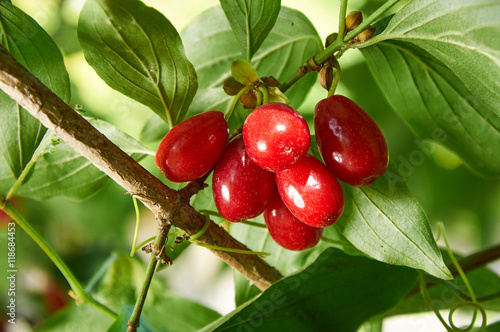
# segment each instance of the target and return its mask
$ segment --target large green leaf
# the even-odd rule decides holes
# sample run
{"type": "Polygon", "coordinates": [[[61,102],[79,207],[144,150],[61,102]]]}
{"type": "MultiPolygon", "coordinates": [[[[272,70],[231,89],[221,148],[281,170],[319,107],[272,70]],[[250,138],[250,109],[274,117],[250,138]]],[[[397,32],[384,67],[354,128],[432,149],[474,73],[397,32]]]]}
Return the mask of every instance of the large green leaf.
{"type": "MultiPolygon", "coordinates": [[[[200,86],[191,108],[194,113],[214,109],[224,111],[228,108],[233,98],[225,94],[222,88],[223,81],[231,75],[231,62],[241,57],[240,47],[220,6],[205,11],[192,21],[182,33],[188,58],[192,61],[198,73],[200,86]]],[[[252,63],[257,70],[260,77],[265,76],[273,76],[282,82],[288,78],[307,60],[322,49],[322,42],[311,22],[300,12],[286,7],[282,7],[275,25],[258,51],[253,58],[252,63]]],[[[297,107],[302,103],[315,79],[315,75],[307,75],[286,92],[293,107],[297,107]]]]}
{"type": "Polygon", "coordinates": [[[399,303],[415,283],[417,275],[415,271],[407,268],[388,265],[360,256],[350,256],[337,249],[328,248],[319,256],[315,262],[299,274],[284,279],[273,285],[253,301],[247,303],[208,327],[203,331],[244,331],[248,330],[269,331],[356,331],[361,324],[376,315],[385,312],[399,303]]]}
{"type": "MultiPolygon", "coordinates": [[[[283,248],[276,244],[265,227],[265,223],[263,217],[259,216],[252,221],[262,225],[262,228],[239,223],[232,223],[230,226],[230,234],[253,250],[255,251],[268,252],[270,255],[264,259],[271,265],[278,269],[283,275],[287,276],[298,272],[316,260],[323,250],[331,246],[331,242],[335,242],[337,247],[350,254],[359,254],[345,238],[340,233],[336,227],[329,227],[325,228],[322,241],[313,248],[303,251],[291,251],[283,248]]],[[[235,288],[235,301],[237,306],[241,305],[253,297],[261,291],[235,270],[234,274],[235,288]]]]}
{"type": "MultiPolygon", "coordinates": [[[[55,146],[55,152],[48,153],[44,153],[36,163],[32,174],[28,181],[15,192],[16,196],[25,197],[42,200],[57,196],[62,196],[77,200],[82,200],[91,196],[107,181],[108,177],[103,173],[92,165],[88,160],[78,154],[70,147],[65,144],[59,144],[55,146]]],[[[106,122],[98,120],[89,121],[100,131],[123,150],[138,160],[151,153],[131,137],[106,122]]],[[[14,183],[16,179],[2,165],[2,160],[0,160],[0,195],[7,193],[14,183]]]]}
{"type": "Polygon", "coordinates": [[[500,176],[500,117],[495,109],[491,109],[474,96],[451,70],[441,64],[435,57],[411,44],[393,41],[385,41],[364,49],[362,51],[376,80],[393,109],[403,118],[419,137],[431,139],[447,147],[456,153],[475,171],[488,176],[500,176]]]}
{"type": "Polygon", "coordinates": [[[221,5],[236,37],[239,42],[243,56],[249,61],[261,45],[274,25],[280,11],[281,4],[281,0],[220,0],[221,5]]]}
{"type": "MultiPolygon", "coordinates": [[[[28,15],[7,1],[0,1],[0,43],[10,51],[15,58],[43,83],[67,103],[69,101],[70,93],[70,86],[68,74],[65,68],[62,55],[51,37],[28,15]]],[[[17,178],[30,160],[38,145],[41,141],[46,131],[45,127],[7,95],[0,90],[0,148],[1,152],[0,163],[5,163],[1,168],[7,167],[13,177],[17,178]]]]}
{"type": "Polygon", "coordinates": [[[343,214],[336,224],[343,234],[355,247],[371,257],[390,264],[406,266],[423,270],[439,278],[446,279],[451,279],[452,277],[443,260],[434,238],[424,211],[410,192],[405,181],[394,164],[390,163],[387,172],[368,187],[355,187],[344,185],[345,207],[343,214]]]}
{"type": "Polygon", "coordinates": [[[500,32],[500,21],[498,17],[500,10],[500,2],[496,0],[459,0],[455,1],[441,0],[413,0],[395,14],[385,31],[365,44],[366,46],[386,40],[397,40],[411,43],[425,50],[451,70],[478,99],[488,108],[500,115],[500,100],[497,95],[500,88],[500,44],[497,37],[500,32]]]}
{"type": "Polygon", "coordinates": [[[161,13],[137,0],[88,0],[83,7],[78,24],[78,35],[87,61],[110,87],[148,106],[165,121],[174,125],[183,120],[197,88],[197,79],[195,70],[185,55],[181,39],[173,26],[161,13]]]}

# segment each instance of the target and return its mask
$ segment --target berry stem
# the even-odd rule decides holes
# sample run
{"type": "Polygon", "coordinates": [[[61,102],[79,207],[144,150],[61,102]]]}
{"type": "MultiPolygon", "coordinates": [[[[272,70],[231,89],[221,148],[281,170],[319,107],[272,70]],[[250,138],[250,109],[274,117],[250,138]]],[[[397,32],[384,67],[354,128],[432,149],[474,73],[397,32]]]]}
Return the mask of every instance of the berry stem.
{"type": "Polygon", "coordinates": [[[228,110],[225,114],[225,118],[226,122],[228,122],[237,104],[240,98],[243,94],[253,88],[251,87],[253,86],[246,86],[238,92],[237,96],[236,94],[228,110]]]}
{"type": "Polygon", "coordinates": [[[328,93],[328,97],[329,97],[335,94],[336,89],[340,80],[341,74],[341,68],[339,63],[336,57],[334,56],[332,56],[332,62],[336,71],[336,73],[330,89],[328,93]]]}
{"type": "Polygon", "coordinates": [[[85,303],[105,313],[114,320],[118,317],[116,313],[98,301],[88,294],[68,267],[60,257],[54,250],[45,240],[17,210],[7,200],[2,203],[1,209],[5,211],[37,244],[45,253],[56,266],[66,279],[70,286],[77,302],[79,304],[85,303]]]}
{"type": "Polygon", "coordinates": [[[133,201],[133,203],[136,215],[136,223],[133,242],[131,249],[130,256],[133,257],[136,250],[138,234],[140,222],[140,213],[137,201],[138,200],[134,197],[132,197],[133,201]]]}
{"type": "Polygon", "coordinates": [[[260,252],[245,250],[235,249],[231,248],[221,247],[210,245],[198,242],[199,241],[192,241],[192,243],[196,244],[196,245],[210,249],[228,252],[242,254],[254,255],[266,257],[270,255],[270,253],[264,252],[260,252]]]}
{"type": "Polygon", "coordinates": [[[261,87],[263,86],[259,87],[259,89],[262,93],[263,96],[262,105],[267,104],[269,101],[269,93],[266,87],[261,87]]]}

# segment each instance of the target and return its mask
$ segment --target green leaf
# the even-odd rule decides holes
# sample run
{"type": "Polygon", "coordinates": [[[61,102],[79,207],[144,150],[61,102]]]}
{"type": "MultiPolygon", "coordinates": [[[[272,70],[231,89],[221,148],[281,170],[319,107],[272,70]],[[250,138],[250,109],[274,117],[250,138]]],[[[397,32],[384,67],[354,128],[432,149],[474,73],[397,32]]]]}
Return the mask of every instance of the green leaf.
{"type": "MultiPolygon", "coordinates": [[[[148,322],[145,326],[148,331],[182,332],[187,331],[196,331],[220,317],[218,313],[191,301],[182,298],[172,294],[167,290],[162,280],[158,278],[153,278],[143,311],[141,315],[141,321],[148,322]]],[[[105,301],[115,310],[121,310],[123,305],[134,305],[137,297],[141,289],[146,270],[142,263],[137,259],[132,258],[125,254],[120,254],[117,259],[108,270],[100,285],[98,294],[105,296],[105,301]]],[[[121,314],[122,320],[125,319],[125,324],[130,316],[126,317],[121,314]]],[[[119,317],[116,327],[123,323],[119,317]]],[[[126,306],[124,310],[129,310],[130,307],[126,306]]]]}
{"type": "Polygon", "coordinates": [[[362,50],[365,57],[376,80],[393,109],[402,117],[419,137],[431,139],[445,146],[456,153],[475,171],[481,174],[491,176],[500,176],[500,117],[495,109],[489,108],[472,94],[455,74],[430,54],[408,43],[385,41],[362,50]]]}
{"type": "Polygon", "coordinates": [[[161,13],[137,0],[88,0],[83,7],[78,24],[78,36],[88,62],[102,79],[112,88],[148,106],[165,121],[173,126],[183,120],[197,88],[197,75],[192,65],[186,58],[181,39],[173,26],[161,13]]]}
{"type": "MultiPolygon", "coordinates": [[[[199,90],[193,101],[190,112],[197,113],[213,109],[223,111],[227,110],[234,97],[229,96],[224,93],[222,86],[225,79],[231,76],[231,63],[241,57],[239,45],[234,35],[221,7],[214,7],[202,13],[190,23],[182,33],[188,58],[192,61],[198,73],[200,85],[199,90]]],[[[282,7],[275,25],[257,53],[253,56],[252,64],[260,76],[273,76],[280,81],[287,79],[306,61],[322,49],[322,41],[314,27],[303,13],[286,7],[282,7]]],[[[316,78],[316,75],[307,75],[286,92],[292,106],[296,108],[303,102],[316,78]]]]}
{"type": "MultiPolygon", "coordinates": [[[[38,331],[66,331],[70,330],[75,332],[104,331],[109,327],[109,331],[125,331],[121,327],[127,323],[137,296],[140,291],[146,271],[144,266],[140,260],[132,258],[125,254],[115,254],[101,280],[99,271],[95,278],[96,282],[100,280],[97,291],[93,296],[116,312],[121,312],[114,324],[109,317],[99,311],[86,305],[78,306],[73,305],[48,320],[38,331]]],[[[141,317],[141,328],[137,331],[158,331],[173,332],[196,331],[219,318],[219,314],[198,304],[170,293],[161,279],[155,277],[152,281],[141,317]]]]}
{"type": "MultiPolygon", "coordinates": [[[[322,241],[313,248],[302,251],[291,251],[283,248],[276,244],[265,227],[265,223],[262,215],[251,221],[261,224],[262,227],[251,226],[241,223],[230,223],[230,234],[238,240],[246,245],[252,250],[270,253],[270,256],[265,258],[266,262],[278,269],[283,275],[287,276],[296,273],[316,260],[323,250],[333,245],[350,254],[360,254],[340,233],[336,227],[329,227],[325,228],[322,241]]],[[[234,274],[235,286],[235,301],[238,306],[248,301],[261,291],[235,270],[234,274]]]]}
{"type": "Polygon", "coordinates": [[[78,306],[74,303],[71,303],[70,305],[49,318],[40,326],[39,326],[33,330],[37,332],[65,332],[70,331],[75,332],[104,331],[113,323],[112,319],[104,313],[88,305],[82,305],[78,306]]]}
{"type": "Polygon", "coordinates": [[[395,265],[400,265],[423,270],[439,278],[446,279],[453,278],[443,261],[434,238],[424,211],[410,192],[405,181],[394,164],[390,163],[388,169],[385,174],[368,187],[355,187],[344,185],[345,207],[343,214],[336,224],[345,237],[357,248],[369,256],[380,261],[395,265]]]}
{"type": "Polygon", "coordinates": [[[269,331],[356,331],[361,324],[376,315],[385,312],[399,303],[415,283],[418,274],[413,270],[381,263],[364,257],[347,255],[338,249],[328,248],[319,256],[315,262],[299,274],[284,279],[273,285],[253,301],[247,303],[203,330],[204,331],[244,331],[248,330],[269,331]]]}
{"type": "Polygon", "coordinates": [[[140,141],[144,143],[150,143],[160,141],[166,135],[169,130],[168,126],[166,126],[164,122],[155,114],[151,114],[150,118],[147,121],[144,126],[141,130],[140,135],[140,141]]]}
{"type": "MultiPolygon", "coordinates": [[[[39,159],[35,165],[33,173],[28,181],[15,192],[16,196],[32,198],[38,200],[43,200],[57,196],[63,196],[71,199],[80,200],[86,199],[95,194],[98,189],[103,186],[108,179],[106,175],[96,168],[86,159],[78,154],[70,147],[65,144],[59,144],[55,146],[55,152],[50,153],[46,153],[39,159]]],[[[135,159],[138,160],[151,153],[138,143],[134,139],[106,122],[98,120],[89,121],[101,132],[122,149],[129,154],[135,159]]],[[[2,165],[2,160],[0,160],[0,195],[6,194],[15,182],[14,177],[6,171],[2,165]]]]}
{"type": "MultiPolygon", "coordinates": [[[[29,71],[63,100],[68,103],[70,96],[70,88],[69,77],[64,65],[62,54],[52,39],[38,24],[35,20],[7,1],[0,1],[0,43],[9,50],[19,63],[26,67],[29,71]]],[[[12,176],[16,179],[20,175],[44,136],[46,129],[42,124],[7,95],[0,90],[0,148],[2,156],[0,160],[2,168],[7,167],[10,171],[12,176]]]]}
{"type": "Polygon", "coordinates": [[[414,0],[396,13],[385,31],[363,46],[367,46],[386,40],[397,40],[411,43],[425,50],[451,70],[478,99],[487,107],[500,115],[500,100],[497,95],[500,88],[500,43],[498,43],[498,35],[500,31],[500,22],[497,17],[500,10],[500,3],[495,0],[463,0],[459,1],[437,0],[414,0]]]}
{"type": "Polygon", "coordinates": [[[276,22],[281,6],[281,0],[220,0],[221,5],[235,35],[240,45],[243,56],[249,61],[263,43],[276,22]]]}

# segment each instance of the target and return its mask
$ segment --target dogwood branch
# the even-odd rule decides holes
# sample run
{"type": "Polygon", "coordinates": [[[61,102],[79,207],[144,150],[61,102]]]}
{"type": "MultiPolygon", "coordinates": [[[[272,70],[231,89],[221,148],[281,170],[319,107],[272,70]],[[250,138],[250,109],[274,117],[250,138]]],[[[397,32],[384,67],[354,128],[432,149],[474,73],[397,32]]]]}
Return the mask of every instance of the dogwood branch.
{"type": "MultiPolygon", "coordinates": [[[[171,189],[150,173],[97,130],[93,126],[66,104],[27,70],[15,60],[12,55],[0,44],[0,88],[42,123],[46,127],[54,132],[68,145],[88,160],[126,190],[144,203],[153,213],[159,221],[161,228],[170,223],[188,235],[197,234],[205,223],[206,219],[189,205],[189,194],[171,189]]],[[[232,267],[239,271],[259,288],[264,290],[283,277],[280,273],[256,255],[237,254],[218,250],[212,250],[215,254],[232,267]]],[[[197,241],[208,245],[243,250],[250,250],[213,222],[210,222],[208,229],[197,241]]]]}

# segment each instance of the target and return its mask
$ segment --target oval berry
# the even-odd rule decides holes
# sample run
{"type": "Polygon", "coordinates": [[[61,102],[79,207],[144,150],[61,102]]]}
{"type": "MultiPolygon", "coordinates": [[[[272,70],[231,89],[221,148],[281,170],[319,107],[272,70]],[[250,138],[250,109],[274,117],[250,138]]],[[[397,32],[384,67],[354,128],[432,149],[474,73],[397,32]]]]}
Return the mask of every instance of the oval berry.
{"type": "Polygon", "coordinates": [[[221,216],[230,221],[237,222],[253,218],[261,214],[265,209],[275,190],[274,174],[261,168],[252,161],[247,154],[242,136],[240,135],[228,144],[220,159],[217,163],[214,170],[212,186],[214,199],[216,206],[221,216]]]}
{"type": "Polygon", "coordinates": [[[191,181],[199,178],[211,169],[215,164],[223,152],[226,145],[229,133],[229,128],[222,113],[218,111],[209,111],[194,116],[180,123],[171,129],[163,139],[158,147],[155,160],[156,164],[169,181],[176,182],[182,182],[191,181]]]}
{"type": "Polygon", "coordinates": [[[264,213],[264,218],[268,229],[271,236],[277,244],[286,249],[291,250],[299,251],[314,247],[320,240],[323,233],[323,228],[312,227],[298,220],[287,208],[278,194],[275,194],[269,203],[264,213]]]}
{"type": "Polygon", "coordinates": [[[287,169],[275,173],[275,178],[279,193],[285,204],[295,217],[307,225],[314,227],[326,227],[336,222],[343,212],[344,206],[344,198],[342,189],[334,175],[330,172],[326,166],[317,159],[308,154],[294,165],[287,169]]]}
{"type": "Polygon", "coordinates": [[[289,106],[281,103],[269,103],[258,107],[247,117],[243,127],[243,135],[248,154],[256,164],[267,170],[274,172],[288,167],[306,155],[310,142],[310,132],[306,121],[299,113],[289,106]]]}
{"type": "Polygon", "coordinates": [[[368,186],[385,173],[388,165],[388,148],[383,134],[378,126],[368,113],[350,99],[339,95],[334,95],[319,102],[315,107],[314,122],[317,144],[323,159],[328,167],[338,179],[352,186],[368,186]]]}

